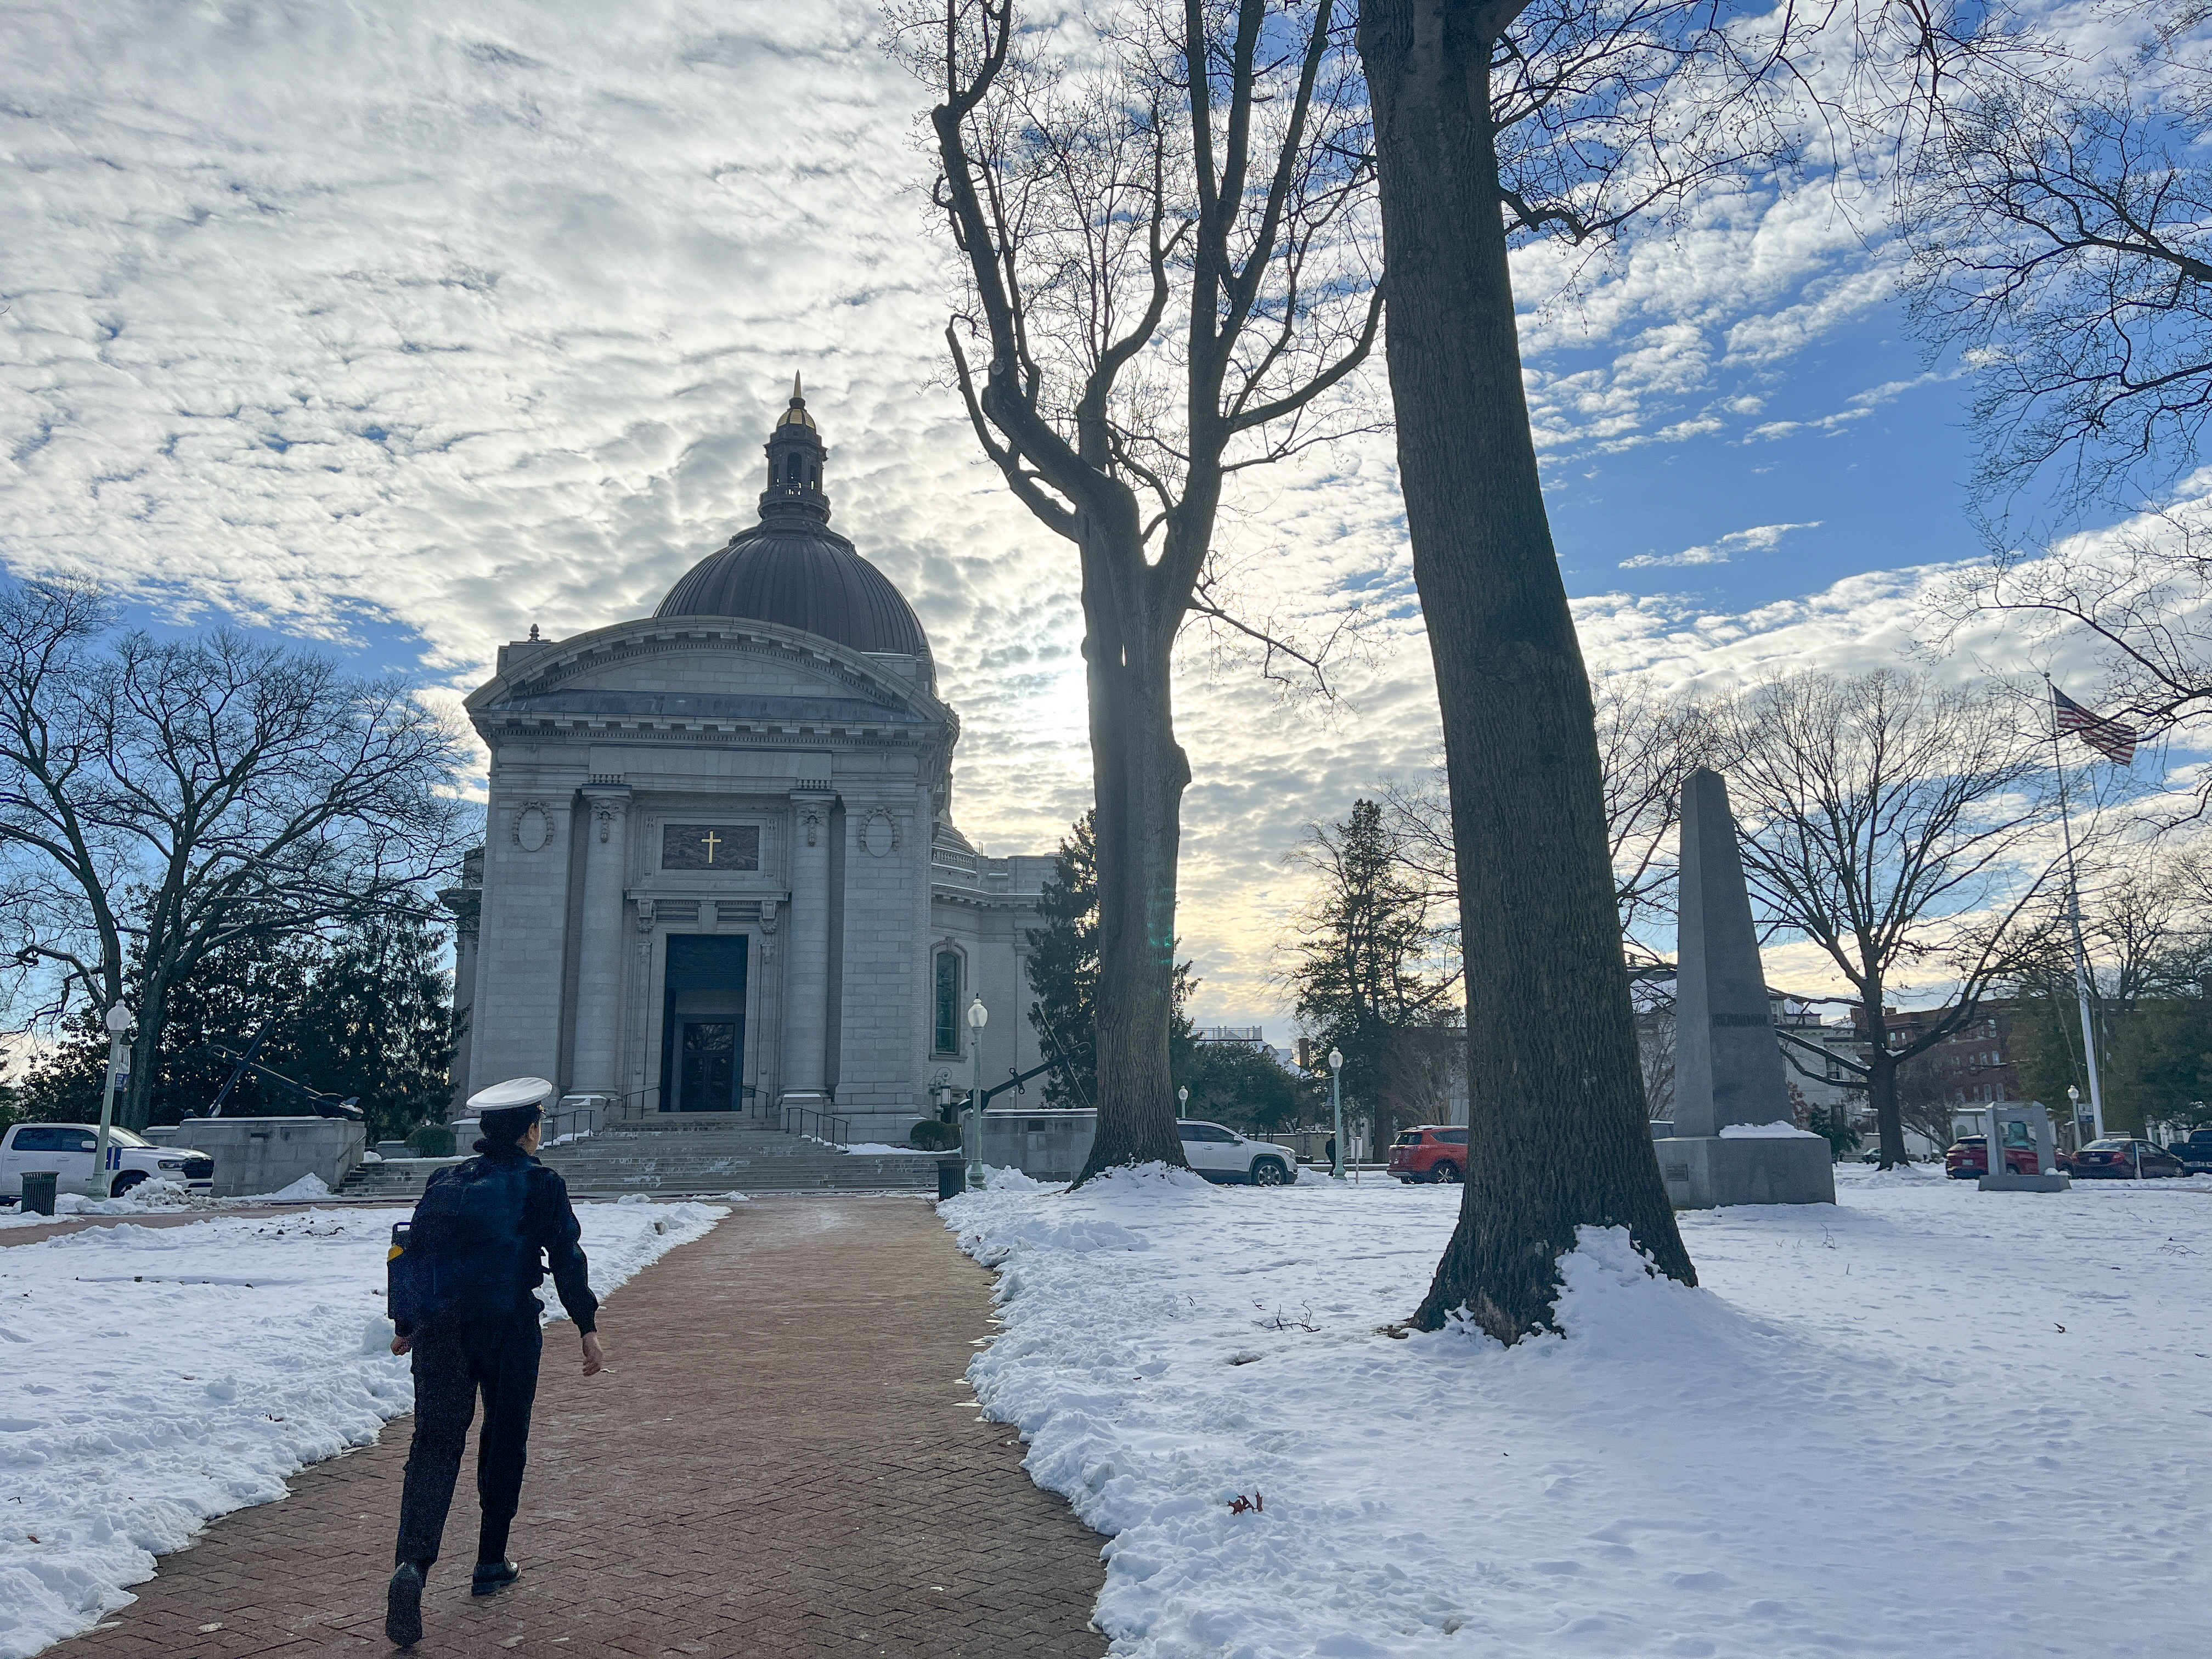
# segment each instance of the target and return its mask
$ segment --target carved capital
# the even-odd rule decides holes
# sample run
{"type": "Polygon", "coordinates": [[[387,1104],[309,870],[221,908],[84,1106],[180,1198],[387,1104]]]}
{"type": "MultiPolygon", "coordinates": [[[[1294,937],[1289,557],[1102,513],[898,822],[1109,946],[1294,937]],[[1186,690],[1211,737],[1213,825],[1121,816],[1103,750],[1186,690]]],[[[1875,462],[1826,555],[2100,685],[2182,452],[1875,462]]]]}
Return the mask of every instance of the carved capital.
{"type": "Polygon", "coordinates": [[[641,933],[649,933],[654,924],[656,914],[655,900],[649,897],[641,897],[635,901],[636,927],[641,933]]]}
{"type": "Polygon", "coordinates": [[[768,897],[759,901],[763,933],[772,937],[777,931],[779,924],[778,917],[780,900],[775,897],[768,897]]]}

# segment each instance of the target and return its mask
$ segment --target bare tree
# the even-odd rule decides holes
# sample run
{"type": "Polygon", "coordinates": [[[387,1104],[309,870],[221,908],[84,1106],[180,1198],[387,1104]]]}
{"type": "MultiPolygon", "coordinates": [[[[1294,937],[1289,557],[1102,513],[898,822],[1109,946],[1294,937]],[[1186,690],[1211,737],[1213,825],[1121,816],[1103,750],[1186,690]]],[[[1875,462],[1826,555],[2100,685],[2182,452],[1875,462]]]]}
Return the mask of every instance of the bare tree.
{"type": "Polygon", "coordinates": [[[1806,672],[1758,685],[1718,711],[1718,739],[1741,826],[1745,872],[1765,923],[1818,946],[1850,986],[1867,1048],[1856,1060],[1825,1048],[1814,1051],[1865,1081],[1885,1169],[1905,1159],[1897,1069],[1971,1023],[1997,982],[2014,975],[2044,944],[2055,811],[2037,738],[2020,729],[2018,704],[1999,687],[1943,687],[1927,677],[1886,672],[1850,679],[1806,672]],[[1916,1018],[1909,1035],[1892,1030],[1887,1000],[1917,982],[1943,982],[1952,1000],[1937,1018],[1916,1018]]]}
{"type": "Polygon", "coordinates": [[[248,933],[297,932],[390,907],[430,914],[419,885],[458,855],[465,814],[447,793],[459,756],[451,727],[394,682],[349,679],[315,654],[252,644],[228,632],[169,644],[133,632],[109,638],[105,609],[85,590],[27,583],[0,598],[0,866],[12,890],[33,896],[9,914],[9,955],[57,974],[53,1013],[80,996],[103,1008],[129,999],[137,1015],[130,1087],[118,1110],[125,1126],[143,1128],[171,990],[213,951],[248,933]]]}
{"type": "Polygon", "coordinates": [[[1674,210],[1711,180],[1747,171],[1768,176],[1794,159],[1793,125],[1823,113],[1804,55],[1824,27],[1841,30],[1869,114],[1904,128],[1957,54],[1978,50],[1974,6],[1948,3],[1750,10],[1676,0],[1544,0],[1437,5],[1425,0],[1364,0],[1358,36],[1372,106],[1391,311],[1388,351],[1409,534],[1437,678],[1450,781],[1470,1006],[1470,1089],[1487,1107],[1474,1127],[1462,1217],[1414,1321],[1432,1328],[1461,1309],[1507,1342],[1549,1323],[1560,1256],[1586,1224],[1625,1226],[1661,1272],[1694,1282],[1650,1150],[1607,854],[1593,708],[1542,500],[1523,387],[1508,253],[1514,242],[1549,236],[1596,249],[1628,222],[1674,210]],[[1582,1153],[1571,1161],[1549,1155],[1563,1141],[1582,1153]]]}
{"type": "Polygon", "coordinates": [[[1190,772],[1174,732],[1170,667],[1176,637],[1193,614],[1257,634],[1214,599],[1207,581],[1217,518],[1237,474],[1294,454],[1371,418],[1330,397],[1367,356],[1379,332],[1382,299],[1370,248],[1374,179],[1349,23],[1332,0],[1193,0],[1119,8],[1107,22],[1058,12],[1049,30],[1026,30],[1014,0],[921,0],[892,10],[893,40],[940,100],[929,116],[939,173],[935,190],[966,281],[946,336],[954,375],[982,448],[1036,520],[1074,547],[1081,574],[1099,885],[1098,1133],[1082,1177],[1151,1159],[1181,1164],[1169,1062],[1180,804],[1190,772]]]}
{"type": "MultiPolygon", "coordinates": [[[[2085,62],[2053,49],[2000,56],[1975,65],[1907,167],[1900,219],[1911,252],[1913,313],[1924,334],[1965,350],[1978,378],[1972,414],[1981,443],[1977,486],[1983,497],[2009,497],[2039,478],[2049,481],[2063,514],[2116,504],[2130,508],[2196,465],[2212,402],[2212,173],[2200,157],[2211,128],[2202,30],[2160,38],[2155,29],[2142,54],[2106,45],[2099,58],[2085,62]]],[[[2179,17],[2179,7],[2137,8],[2138,22],[2179,17]]]]}
{"type": "MultiPolygon", "coordinates": [[[[1640,679],[1613,675],[1595,681],[1592,688],[1609,861],[1624,945],[1632,959],[1656,964],[1659,954],[1638,937],[1640,930],[1670,921],[1674,912],[1674,850],[1681,781],[1705,760],[1710,744],[1707,716],[1694,699],[1661,693],[1640,679]]],[[[1396,858],[1407,874],[1439,899],[1457,892],[1451,813],[1445,766],[1440,757],[1432,770],[1410,783],[1391,782],[1382,790],[1396,858]]]]}
{"type": "MultiPolygon", "coordinates": [[[[1976,629],[1996,619],[2011,653],[2047,660],[2060,650],[2085,647],[2098,665],[2094,696],[2074,686],[2076,698],[2094,702],[2099,714],[2158,739],[2189,742],[2212,714],[2212,530],[2199,507],[2193,505],[2144,515],[2115,532],[2001,552],[1982,565],[1962,573],[1938,594],[1930,610],[1946,644],[1972,643],[1976,629]]],[[[2197,811],[2212,804],[2212,776],[2194,785],[2197,811]]],[[[2103,780],[2103,787],[2127,787],[2118,773],[2103,780]]]]}

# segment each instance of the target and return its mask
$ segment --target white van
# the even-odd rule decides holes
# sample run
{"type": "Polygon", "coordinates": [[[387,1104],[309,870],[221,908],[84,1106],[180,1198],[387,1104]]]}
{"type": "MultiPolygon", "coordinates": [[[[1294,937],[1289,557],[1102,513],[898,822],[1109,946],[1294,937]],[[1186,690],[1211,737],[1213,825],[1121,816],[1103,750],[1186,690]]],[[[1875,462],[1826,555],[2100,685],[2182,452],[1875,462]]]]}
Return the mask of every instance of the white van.
{"type": "MultiPolygon", "coordinates": [[[[53,1171],[58,1175],[58,1192],[82,1194],[91,1175],[96,1148],[97,1127],[78,1124],[18,1122],[0,1137],[0,1201],[20,1201],[25,1172],[53,1171]]],[[[156,1147],[127,1129],[110,1127],[106,1164],[109,1194],[119,1197],[147,1180],[158,1177],[203,1194],[211,1191],[214,1164],[208,1154],[190,1148],[156,1147]]]]}

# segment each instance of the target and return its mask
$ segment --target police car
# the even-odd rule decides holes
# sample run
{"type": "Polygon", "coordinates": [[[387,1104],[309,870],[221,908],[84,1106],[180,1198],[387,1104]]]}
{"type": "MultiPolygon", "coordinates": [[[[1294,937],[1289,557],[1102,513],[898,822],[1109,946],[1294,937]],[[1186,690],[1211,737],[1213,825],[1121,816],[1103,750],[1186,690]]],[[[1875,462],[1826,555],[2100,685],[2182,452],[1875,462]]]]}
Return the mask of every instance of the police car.
{"type": "MultiPolygon", "coordinates": [[[[79,1124],[18,1122],[0,1137],[0,1201],[21,1201],[23,1175],[44,1170],[57,1173],[58,1192],[82,1194],[92,1173],[97,1140],[96,1127],[79,1124]]],[[[118,1198],[149,1179],[164,1179],[199,1193],[211,1192],[214,1164],[210,1155],[191,1148],[156,1147],[127,1129],[110,1127],[106,1161],[107,1190],[118,1198]]]]}

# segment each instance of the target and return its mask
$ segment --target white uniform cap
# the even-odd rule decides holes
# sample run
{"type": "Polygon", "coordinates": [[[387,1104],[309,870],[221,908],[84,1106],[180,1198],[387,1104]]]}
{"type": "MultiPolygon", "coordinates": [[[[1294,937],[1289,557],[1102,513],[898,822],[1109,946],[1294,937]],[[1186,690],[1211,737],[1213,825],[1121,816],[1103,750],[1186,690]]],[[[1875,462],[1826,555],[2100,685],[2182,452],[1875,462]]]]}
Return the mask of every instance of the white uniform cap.
{"type": "Polygon", "coordinates": [[[555,1093],[555,1084],[541,1078],[523,1077],[498,1083],[472,1094],[467,1101],[467,1108],[473,1113],[542,1104],[555,1093]]]}

